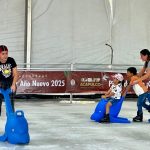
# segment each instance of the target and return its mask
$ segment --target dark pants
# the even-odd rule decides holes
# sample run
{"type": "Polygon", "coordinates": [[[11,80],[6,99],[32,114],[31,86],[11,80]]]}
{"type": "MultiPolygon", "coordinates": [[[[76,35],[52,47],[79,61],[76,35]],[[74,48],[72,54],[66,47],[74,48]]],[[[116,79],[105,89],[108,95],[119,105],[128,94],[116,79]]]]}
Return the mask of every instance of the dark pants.
{"type": "MultiPolygon", "coordinates": [[[[14,112],[15,111],[14,104],[14,99],[15,93],[11,93],[10,95],[11,103],[13,111],[14,112]]],[[[3,99],[3,95],[1,93],[0,96],[0,115],[1,117],[2,104],[3,99]]]]}

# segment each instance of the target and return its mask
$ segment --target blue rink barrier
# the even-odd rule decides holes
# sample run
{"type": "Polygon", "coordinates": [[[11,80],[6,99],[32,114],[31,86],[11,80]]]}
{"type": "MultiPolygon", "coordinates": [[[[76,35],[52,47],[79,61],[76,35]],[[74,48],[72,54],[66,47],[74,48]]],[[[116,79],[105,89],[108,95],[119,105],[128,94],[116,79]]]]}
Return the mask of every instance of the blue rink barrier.
{"type": "Polygon", "coordinates": [[[1,136],[0,137],[0,141],[4,142],[7,141],[12,144],[28,144],[30,141],[29,131],[28,127],[28,123],[24,115],[24,112],[22,110],[18,110],[15,112],[14,113],[12,108],[9,93],[10,95],[11,91],[10,89],[5,90],[1,89],[0,88],[0,92],[4,97],[6,109],[7,120],[5,126],[5,133],[1,136]]]}
{"type": "MultiPolygon", "coordinates": [[[[110,122],[113,123],[132,123],[126,118],[124,118],[118,117],[118,115],[121,109],[122,105],[123,102],[125,98],[123,97],[118,101],[119,102],[114,104],[114,105],[110,107],[110,114],[109,112],[110,118],[110,122]]],[[[101,99],[97,105],[94,112],[91,116],[91,120],[93,120],[97,122],[100,122],[104,117],[106,110],[106,105],[108,102],[108,100],[106,99],[101,99]]]]}

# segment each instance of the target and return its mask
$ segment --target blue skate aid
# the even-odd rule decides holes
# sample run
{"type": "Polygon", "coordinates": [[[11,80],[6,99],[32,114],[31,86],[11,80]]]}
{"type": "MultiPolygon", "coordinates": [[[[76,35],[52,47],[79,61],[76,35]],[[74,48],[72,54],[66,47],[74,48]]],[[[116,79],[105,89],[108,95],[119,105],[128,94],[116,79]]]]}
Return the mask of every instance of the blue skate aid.
{"type": "MultiPolygon", "coordinates": [[[[109,116],[110,114],[110,122],[113,123],[130,123],[130,121],[126,118],[124,118],[118,117],[118,115],[121,109],[122,105],[123,102],[125,98],[123,97],[117,102],[119,103],[115,103],[112,107],[111,105],[109,116]]],[[[97,105],[94,112],[91,116],[91,120],[93,120],[97,122],[100,122],[104,117],[106,110],[106,105],[108,102],[108,100],[106,99],[101,99],[99,103],[97,105]]]]}
{"type": "Polygon", "coordinates": [[[9,93],[10,95],[11,91],[10,89],[5,90],[1,89],[0,88],[0,92],[4,97],[6,109],[7,120],[5,126],[5,133],[1,136],[0,137],[0,141],[4,141],[3,142],[7,141],[12,144],[28,144],[30,142],[30,138],[28,130],[28,124],[26,118],[24,116],[24,112],[21,110],[17,110],[19,111],[13,112],[13,110],[11,104],[9,93]]]}

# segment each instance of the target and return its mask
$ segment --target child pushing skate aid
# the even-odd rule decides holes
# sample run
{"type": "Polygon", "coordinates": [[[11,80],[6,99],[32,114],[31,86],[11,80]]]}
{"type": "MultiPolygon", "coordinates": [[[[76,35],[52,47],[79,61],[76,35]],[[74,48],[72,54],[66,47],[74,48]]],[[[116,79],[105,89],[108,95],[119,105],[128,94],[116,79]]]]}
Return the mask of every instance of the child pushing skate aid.
{"type": "Polygon", "coordinates": [[[149,113],[150,111],[150,98],[148,90],[148,88],[145,84],[140,78],[137,73],[137,69],[135,67],[131,67],[127,69],[127,76],[129,79],[129,84],[126,89],[126,91],[129,91],[132,87],[135,93],[138,97],[137,104],[137,115],[133,118],[133,122],[143,122],[143,109],[141,108],[145,108],[149,113]]]}

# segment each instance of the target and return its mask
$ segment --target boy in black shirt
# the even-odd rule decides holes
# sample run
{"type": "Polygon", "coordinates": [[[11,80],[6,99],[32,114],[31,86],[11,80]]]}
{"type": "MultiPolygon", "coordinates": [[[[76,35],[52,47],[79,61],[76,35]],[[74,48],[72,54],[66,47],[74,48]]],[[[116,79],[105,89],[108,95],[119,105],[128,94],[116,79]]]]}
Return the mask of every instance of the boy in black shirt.
{"type": "MultiPolygon", "coordinates": [[[[11,88],[12,92],[11,97],[11,101],[13,109],[14,111],[14,101],[13,97],[15,92],[16,92],[16,83],[18,78],[17,65],[14,59],[10,57],[8,57],[8,48],[6,46],[2,45],[0,45],[0,88],[6,89],[11,88]]],[[[2,95],[0,95],[0,116],[1,114],[2,99],[2,95]]]]}

